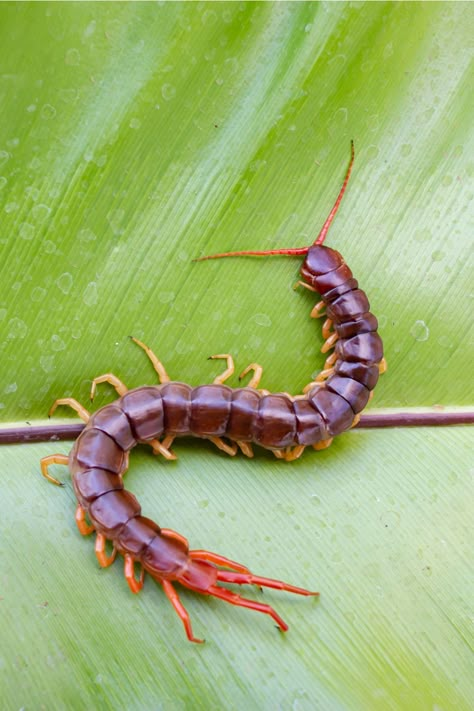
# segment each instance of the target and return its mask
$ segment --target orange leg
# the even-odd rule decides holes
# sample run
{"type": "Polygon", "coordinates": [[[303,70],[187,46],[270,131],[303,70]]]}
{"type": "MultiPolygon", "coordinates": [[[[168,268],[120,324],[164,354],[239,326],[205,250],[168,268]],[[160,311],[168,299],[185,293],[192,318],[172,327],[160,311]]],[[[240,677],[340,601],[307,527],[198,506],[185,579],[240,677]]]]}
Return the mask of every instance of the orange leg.
{"type": "Polygon", "coordinates": [[[325,353],[329,351],[335,344],[339,337],[337,333],[335,332],[328,337],[323,345],[320,349],[322,353],[325,353]]]}
{"type": "Polygon", "coordinates": [[[198,549],[189,551],[189,558],[195,560],[204,560],[215,564],[224,566],[233,570],[239,573],[242,573],[247,575],[251,575],[250,570],[245,566],[225,557],[207,550],[199,550],[198,549]]]}
{"type": "Polygon", "coordinates": [[[235,456],[237,452],[237,445],[229,445],[223,441],[220,437],[208,436],[210,437],[206,437],[217,447],[221,450],[231,456],[235,456]]]}
{"type": "Polygon", "coordinates": [[[126,386],[118,377],[111,373],[107,373],[102,375],[95,378],[92,382],[90,397],[91,401],[95,398],[96,388],[98,384],[106,382],[112,385],[120,397],[129,391],[126,386]]]}
{"type": "Polygon", "coordinates": [[[168,597],[176,612],[182,621],[189,641],[197,643],[203,643],[205,640],[194,637],[192,630],[192,627],[189,614],[181,602],[177,593],[169,580],[162,580],[161,582],[167,597],[168,597]]]}
{"type": "Polygon", "coordinates": [[[149,347],[138,339],[131,337],[134,342],[145,351],[153,366],[155,371],[158,375],[160,384],[171,381],[168,375],[164,366],[161,362],[149,347]]]}
{"type": "Polygon", "coordinates": [[[236,443],[244,455],[250,458],[254,458],[254,453],[251,444],[248,442],[238,441],[237,439],[236,443]]]}
{"type": "Polygon", "coordinates": [[[172,529],[165,528],[161,528],[161,534],[166,537],[174,539],[178,541],[185,546],[187,551],[189,546],[187,539],[182,535],[172,529]]]}
{"type": "Polygon", "coordinates": [[[271,606],[244,598],[234,592],[218,586],[210,586],[207,591],[208,594],[221,599],[233,605],[240,606],[260,612],[271,616],[281,631],[287,632],[288,626],[278,614],[271,606]]]}
{"type": "Polygon", "coordinates": [[[324,365],[324,369],[327,369],[332,367],[336,362],[337,358],[337,355],[334,351],[326,360],[324,365]]]}
{"type": "Polygon", "coordinates": [[[102,534],[98,533],[96,538],[95,549],[96,555],[99,563],[101,567],[107,567],[111,565],[114,561],[116,557],[117,552],[115,546],[114,547],[111,555],[107,556],[105,549],[106,543],[106,537],[102,534]]]}
{"type": "Polygon", "coordinates": [[[311,318],[319,318],[323,316],[325,316],[325,314],[322,310],[326,307],[324,301],[319,301],[313,308],[310,314],[311,318]]]}
{"type": "Polygon", "coordinates": [[[225,359],[227,362],[227,366],[221,375],[215,377],[213,381],[214,384],[223,384],[227,379],[233,375],[235,369],[233,359],[230,354],[219,354],[215,355],[211,355],[208,359],[225,359]]]}
{"type": "Polygon", "coordinates": [[[388,365],[386,360],[385,357],[383,357],[379,364],[379,374],[384,374],[387,370],[388,365]]]}
{"type": "Polygon", "coordinates": [[[352,423],[351,428],[355,427],[359,422],[361,417],[361,415],[360,414],[356,414],[352,423]]]}
{"type": "Polygon", "coordinates": [[[301,286],[312,292],[317,293],[317,289],[316,289],[306,282],[302,281],[303,280],[299,280],[294,284],[293,289],[295,290],[299,287],[301,286]]]}
{"type": "Polygon", "coordinates": [[[255,372],[251,379],[247,385],[247,387],[253,388],[257,388],[260,382],[263,372],[263,367],[256,363],[251,363],[245,368],[239,376],[239,380],[241,380],[251,371],[255,372]]]}
{"type": "Polygon", "coordinates": [[[66,405],[70,407],[77,412],[79,416],[83,421],[87,423],[90,418],[90,413],[79,403],[75,399],[67,397],[69,398],[61,398],[56,400],[53,404],[47,416],[51,417],[54,412],[59,405],[66,405]]]}
{"type": "Polygon", "coordinates": [[[260,587],[266,587],[274,589],[287,591],[291,593],[306,596],[318,596],[319,592],[310,591],[306,589],[292,585],[280,580],[265,577],[252,574],[251,572],[245,573],[218,570],[217,575],[217,580],[223,582],[241,585],[246,584],[256,585],[260,587]]]}
{"type": "Polygon", "coordinates": [[[303,453],[306,445],[297,445],[293,447],[289,447],[285,450],[284,459],[289,462],[294,461],[300,457],[303,453]]]}
{"type": "Polygon", "coordinates": [[[176,460],[177,456],[169,449],[169,447],[175,438],[172,436],[168,436],[161,442],[157,439],[150,440],[144,443],[151,446],[153,450],[153,453],[157,455],[160,454],[167,460],[176,460]]]}
{"type": "Polygon", "coordinates": [[[85,513],[84,508],[79,504],[76,509],[75,518],[76,523],[80,533],[85,536],[91,534],[95,529],[93,525],[86,522],[85,513]]]}
{"type": "Polygon", "coordinates": [[[328,438],[330,439],[322,440],[312,445],[313,449],[318,450],[322,450],[328,448],[331,444],[333,440],[333,438],[328,438]]]}
{"type": "Polygon", "coordinates": [[[331,329],[333,322],[331,319],[327,318],[323,324],[322,329],[322,333],[324,340],[328,339],[330,335],[332,335],[333,331],[331,331],[331,329]]]}
{"type": "Polygon", "coordinates": [[[61,454],[47,456],[41,459],[40,464],[42,475],[51,482],[59,486],[63,486],[63,484],[57,479],[51,475],[49,473],[48,469],[51,464],[60,464],[68,466],[68,456],[61,454]]]}
{"type": "Polygon", "coordinates": [[[144,576],[145,572],[143,566],[141,569],[141,573],[138,581],[135,576],[134,563],[134,558],[130,555],[124,555],[124,571],[125,577],[130,588],[132,593],[136,594],[142,590],[144,583],[144,576]]]}

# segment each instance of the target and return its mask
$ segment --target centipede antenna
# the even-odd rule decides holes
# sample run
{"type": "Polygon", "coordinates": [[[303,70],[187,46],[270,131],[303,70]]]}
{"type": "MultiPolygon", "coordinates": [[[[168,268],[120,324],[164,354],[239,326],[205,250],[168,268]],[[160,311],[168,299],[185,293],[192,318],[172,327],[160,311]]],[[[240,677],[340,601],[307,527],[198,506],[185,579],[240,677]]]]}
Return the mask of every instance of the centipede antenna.
{"type": "Polygon", "coordinates": [[[325,222],[317,238],[314,243],[314,245],[322,245],[331,224],[338,210],[347,186],[351,173],[355,155],[354,142],[355,141],[351,140],[351,156],[348,168],[346,172],[345,178],[336,201],[325,222]]]}
{"type": "MultiPolygon", "coordinates": [[[[234,251],[209,255],[193,259],[192,261],[197,262],[227,257],[244,256],[286,256],[302,256],[308,253],[309,247],[301,247],[299,248],[276,249],[268,250],[256,250],[234,251]]],[[[337,212],[347,186],[350,176],[355,156],[354,141],[351,139],[351,157],[344,181],[334,205],[313,245],[322,245],[324,241],[330,226],[337,212]]]]}

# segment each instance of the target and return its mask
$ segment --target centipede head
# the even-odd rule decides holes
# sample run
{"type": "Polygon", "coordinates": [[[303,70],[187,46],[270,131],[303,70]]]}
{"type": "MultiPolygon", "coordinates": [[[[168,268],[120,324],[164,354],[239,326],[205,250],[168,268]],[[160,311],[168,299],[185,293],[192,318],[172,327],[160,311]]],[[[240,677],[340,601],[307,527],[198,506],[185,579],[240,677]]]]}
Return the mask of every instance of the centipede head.
{"type": "Polygon", "coordinates": [[[351,173],[355,156],[354,143],[351,139],[351,155],[350,160],[341,189],[335,202],[321,230],[313,244],[309,246],[298,248],[279,249],[267,250],[249,250],[221,253],[201,257],[192,260],[196,262],[226,257],[243,256],[301,256],[308,255],[309,259],[312,251],[315,255],[322,250],[312,249],[323,245],[330,226],[338,210],[347,186],[351,173]]]}

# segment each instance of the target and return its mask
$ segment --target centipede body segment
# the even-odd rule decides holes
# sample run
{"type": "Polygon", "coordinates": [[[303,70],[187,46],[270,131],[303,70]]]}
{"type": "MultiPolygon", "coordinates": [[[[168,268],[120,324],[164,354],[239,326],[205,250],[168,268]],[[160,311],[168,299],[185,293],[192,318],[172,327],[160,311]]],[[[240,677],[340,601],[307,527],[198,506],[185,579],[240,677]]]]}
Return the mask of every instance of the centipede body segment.
{"type": "Polygon", "coordinates": [[[42,473],[52,482],[59,483],[47,470],[51,464],[69,464],[77,501],[76,522],[81,534],[96,533],[96,553],[100,565],[107,568],[119,552],[124,558],[124,574],[133,593],[142,589],[145,571],[160,583],[183,624],[189,641],[202,642],[193,633],[190,619],[172,583],[177,582],[191,590],[269,615],[283,632],[288,626],[270,605],[245,598],[227,588],[225,584],[250,584],[310,596],[319,594],[277,580],[255,575],[246,567],[219,554],[204,550],[190,550],[186,538],[170,529],[164,529],[142,515],[138,499],[124,488],[123,477],[127,469],[129,452],[138,443],[148,443],[156,453],[170,460],[176,457],[170,448],[175,438],[190,435],[211,440],[216,446],[230,455],[253,456],[253,444],[272,450],[278,458],[291,461],[299,457],[308,446],[318,449],[326,448],[335,436],[352,427],[369,400],[385,364],[381,339],[377,332],[377,319],[370,311],[369,302],[340,253],[322,245],[329,227],[337,211],[349,179],[354,157],[353,147],[351,160],[338,198],[314,244],[308,247],[260,252],[227,253],[210,257],[278,254],[305,257],[301,270],[302,284],[322,298],[310,314],[314,317],[325,316],[323,331],[326,341],[321,351],[329,354],[321,374],[304,388],[303,394],[293,397],[285,393],[273,394],[257,388],[263,371],[257,363],[250,364],[241,375],[254,371],[249,386],[231,389],[224,382],[235,370],[230,354],[220,354],[212,357],[226,359],[226,370],[211,384],[194,387],[182,382],[171,381],[162,363],[143,342],[133,339],[148,355],[158,376],[159,384],[130,390],[111,372],[95,378],[92,385],[91,398],[98,384],[108,381],[116,390],[120,398],[92,414],[72,398],[60,399],[53,405],[70,405],[87,424],[67,457],[53,454],[41,461],[42,473]],[[141,564],[142,572],[138,581],[134,572],[134,563],[141,564]],[[108,539],[113,543],[113,553],[107,556],[105,544],[108,539]]]}

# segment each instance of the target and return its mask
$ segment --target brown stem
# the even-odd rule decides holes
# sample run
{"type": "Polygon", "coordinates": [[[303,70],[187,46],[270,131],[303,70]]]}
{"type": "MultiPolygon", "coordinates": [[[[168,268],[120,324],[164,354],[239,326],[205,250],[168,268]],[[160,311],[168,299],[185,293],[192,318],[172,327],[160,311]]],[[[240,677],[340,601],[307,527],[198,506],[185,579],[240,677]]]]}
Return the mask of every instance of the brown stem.
{"type": "MultiPolygon", "coordinates": [[[[406,412],[376,413],[362,415],[357,428],[419,427],[428,426],[447,426],[467,424],[474,424],[474,411],[447,412],[441,411],[415,412],[404,411],[406,412]]],[[[14,427],[0,428],[0,444],[37,442],[46,441],[75,440],[83,429],[85,425],[79,424],[29,425],[14,427]]]]}

